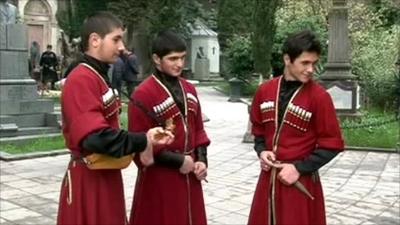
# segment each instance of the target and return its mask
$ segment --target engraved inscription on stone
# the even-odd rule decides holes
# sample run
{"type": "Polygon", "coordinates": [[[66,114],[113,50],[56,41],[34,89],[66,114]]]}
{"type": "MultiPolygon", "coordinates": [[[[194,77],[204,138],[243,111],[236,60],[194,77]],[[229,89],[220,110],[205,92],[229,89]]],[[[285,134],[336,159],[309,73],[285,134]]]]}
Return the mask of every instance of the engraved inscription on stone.
{"type": "Polygon", "coordinates": [[[21,91],[22,99],[37,99],[39,96],[36,90],[37,90],[37,89],[36,85],[24,85],[21,91]]]}
{"type": "Polygon", "coordinates": [[[8,49],[15,50],[27,50],[28,48],[28,38],[26,26],[22,24],[9,24],[7,27],[7,45],[8,49]]]}
{"type": "Polygon", "coordinates": [[[336,109],[352,109],[352,92],[349,90],[344,90],[336,86],[333,86],[327,90],[330,95],[331,95],[334,105],[336,109]]]}
{"type": "Polygon", "coordinates": [[[14,87],[9,88],[8,91],[7,95],[10,101],[11,100],[17,100],[21,98],[21,93],[19,88],[14,86],[14,87]]]}
{"type": "Polygon", "coordinates": [[[3,79],[8,79],[29,78],[28,65],[28,53],[26,52],[14,51],[0,51],[0,78],[3,79]]]}

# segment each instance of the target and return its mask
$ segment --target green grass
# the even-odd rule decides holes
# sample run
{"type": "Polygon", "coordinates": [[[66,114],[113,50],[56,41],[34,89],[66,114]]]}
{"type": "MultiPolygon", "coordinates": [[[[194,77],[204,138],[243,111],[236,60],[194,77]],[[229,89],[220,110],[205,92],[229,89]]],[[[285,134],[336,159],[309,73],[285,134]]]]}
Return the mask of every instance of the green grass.
{"type": "Polygon", "coordinates": [[[393,123],[390,125],[386,125],[379,128],[364,129],[352,130],[343,130],[345,141],[346,146],[368,147],[385,148],[395,148],[399,140],[399,123],[393,123]]]}
{"type": "Polygon", "coordinates": [[[400,124],[399,120],[393,121],[395,119],[395,115],[393,112],[385,113],[378,110],[371,110],[368,112],[363,112],[363,115],[360,120],[345,120],[341,122],[342,130],[344,135],[345,143],[348,146],[366,147],[387,148],[396,148],[400,142],[400,124]]]}
{"type": "Polygon", "coordinates": [[[34,152],[43,151],[48,151],[60,149],[64,149],[65,145],[63,136],[56,136],[58,137],[53,137],[41,138],[30,141],[25,142],[27,143],[19,144],[1,144],[0,150],[12,154],[30,153],[34,152]]]}

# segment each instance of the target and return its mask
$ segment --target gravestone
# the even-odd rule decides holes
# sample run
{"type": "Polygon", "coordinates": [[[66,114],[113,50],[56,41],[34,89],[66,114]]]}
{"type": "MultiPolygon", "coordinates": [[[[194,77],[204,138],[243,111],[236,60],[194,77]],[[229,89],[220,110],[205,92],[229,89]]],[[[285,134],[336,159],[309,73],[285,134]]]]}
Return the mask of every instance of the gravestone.
{"type": "Polygon", "coordinates": [[[328,58],[325,73],[321,75],[321,81],[331,96],[333,100],[336,109],[340,117],[354,117],[358,116],[359,102],[359,86],[356,81],[356,77],[351,74],[350,49],[350,42],[348,28],[348,9],[346,4],[347,0],[333,0],[333,6],[329,13],[328,23],[329,21],[329,35],[328,58]]]}
{"type": "Polygon", "coordinates": [[[195,67],[194,76],[193,78],[197,80],[208,80],[210,76],[210,70],[209,72],[210,64],[209,59],[205,58],[196,58],[195,61],[195,67]]]}
{"type": "Polygon", "coordinates": [[[22,24],[9,24],[1,23],[0,26],[0,138],[7,137],[12,137],[24,135],[31,135],[60,132],[60,127],[58,121],[58,115],[53,112],[54,108],[54,103],[52,99],[40,99],[38,94],[36,81],[30,78],[28,70],[28,66],[27,27],[22,24]]]}

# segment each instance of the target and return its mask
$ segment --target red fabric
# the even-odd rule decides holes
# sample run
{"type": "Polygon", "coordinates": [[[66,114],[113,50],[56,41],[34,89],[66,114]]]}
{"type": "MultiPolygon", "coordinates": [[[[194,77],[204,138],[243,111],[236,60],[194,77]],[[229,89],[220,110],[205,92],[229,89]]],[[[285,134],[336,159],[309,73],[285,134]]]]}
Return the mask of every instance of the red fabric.
{"type": "MultiPolygon", "coordinates": [[[[207,223],[201,182],[197,180],[194,174],[184,175],[177,170],[153,165],[144,169],[136,156],[135,161],[139,169],[130,219],[130,224],[153,224],[160,225],[164,224],[185,225],[189,224],[189,215],[191,216],[192,224],[205,224],[207,223]]],[[[194,87],[183,79],[180,80],[187,102],[186,102],[188,114],[187,118],[188,130],[188,150],[196,148],[198,146],[206,146],[210,143],[203,126],[201,110],[194,87]],[[188,95],[194,96],[196,101],[188,97],[188,95]]],[[[144,81],[135,91],[133,95],[133,99],[142,103],[148,109],[156,112],[154,107],[164,102],[170,95],[158,80],[152,75],[144,81]]],[[[177,151],[184,154],[185,144],[185,136],[184,119],[175,103],[173,103],[169,108],[157,114],[164,120],[172,117],[176,126],[175,131],[175,141],[167,146],[156,147],[153,154],[157,154],[161,151],[177,151]]],[[[158,124],[139,108],[130,104],[129,107],[129,131],[144,132],[158,124]]]]}
{"type": "MultiPolygon", "coordinates": [[[[254,98],[251,109],[250,116],[252,124],[252,133],[257,136],[261,136],[265,137],[266,143],[266,149],[273,150],[273,140],[275,136],[278,137],[276,155],[278,161],[292,162],[305,159],[317,148],[325,149],[333,151],[342,151],[344,147],[344,143],[341,134],[334,107],[330,96],[323,87],[312,81],[304,84],[300,90],[290,103],[297,108],[301,108],[300,112],[305,112],[305,114],[292,112],[288,109],[283,119],[283,124],[280,132],[277,126],[277,114],[280,83],[282,76],[261,85],[254,98]],[[308,113],[310,116],[309,121],[304,115],[308,113]]],[[[300,181],[310,192],[315,197],[315,201],[310,199],[296,188],[283,185],[279,180],[275,179],[275,188],[276,224],[326,224],[325,215],[324,201],[321,184],[319,180],[315,181],[309,176],[301,176],[300,181]]],[[[259,178],[253,201],[249,218],[249,224],[270,224],[270,208],[268,203],[271,197],[272,185],[271,171],[267,172],[262,171],[259,178]]]]}
{"type": "MultiPolygon", "coordinates": [[[[65,177],[62,184],[57,222],[57,224],[85,225],[89,224],[120,225],[126,223],[126,214],[122,178],[120,170],[89,170],[84,164],[78,163],[70,163],[65,177]],[[68,199],[72,199],[72,203],[68,204],[68,199]]],[[[83,150],[79,145],[85,137],[94,132],[108,127],[115,128],[119,128],[119,119],[118,110],[120,107],[120,102],[116,100],[108,104],[103,104],[103,95],[109,90],[107,86],[96,73],[89,68],[81,64],[73,70],[67,80],[63,89],[62,102],[63,133],[66,141],[66,145],[75,155],[80,155],[83,150]]]]}
{"type": "MultiPolygon", "coordinates": [[[[296,188],[284,185],[277,181],[275,190],[276,218],[276,224],[283,225],[317,225],[326,224],[324,201],[322,187],[320,181],[315,182],[307,176],[302,176],[299,180],[309,191],[315,199],[311,200],[296,188]]],[[[262,171],[259,178],[250,212],[248,224],[255,224],[259,225],[264,224],[272,224],[269,218],[271,211],[267,202],[272,201],[270,193],[271,192],[270,177],[271,173],[262,171]]]]}

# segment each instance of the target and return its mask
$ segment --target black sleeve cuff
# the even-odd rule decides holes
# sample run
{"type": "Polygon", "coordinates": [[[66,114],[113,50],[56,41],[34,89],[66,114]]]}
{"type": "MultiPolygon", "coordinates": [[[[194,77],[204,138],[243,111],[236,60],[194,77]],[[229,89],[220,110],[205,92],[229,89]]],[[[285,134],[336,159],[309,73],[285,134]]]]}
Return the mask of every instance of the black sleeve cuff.
{"type": "Polygon", "coordinates": [[[321,149],[316,149],[308,158],[302,161],[295,162],[294,164],[296,168],[301,175],[305,175],[310,174],[316,171],[322,167],[324,165],[333,159],[338,153],[337,151],[333,151],[321,149]]]}
{"type": "Polygon", "coordinates": [[[110,156],[119,158],[120,157],[134,153],[144,151],[147,145],[147,138],[145,133],[132,133],[124,130],[120,130],[109,128],[104,129],[89,135],[83,140],[82,145],[83,148],[91,152],[93,152],[110,155],[110,156]]]}
{"type": "Polygon", "coordinates": [[[265,138],[261,136],[255,136],[254,141],[254,149],[256,152],[258,157],[259,157],[261,152],[266,150],[265,143],[265,138]]]}
{"type": "Polygon", "coordinates": [[[196,161],[204,162],[206,166],[207,168],[208,166],[207,149],[207,147],[203,146],[200,146],[195,149],[196,161]]]}
{"type": "Polygon", "coordinates": [[[129,145],[126,146],[126,150],[125,151],[126,155],[129,154],[136,153],[144,151],[147,146],[147,137],[145,133],[135,133],[124,131],[127,132],[129,137],[128,139],[129,145]]]}
{"type": "Polygon", "coordinates": [[[160,153],[154,156],[154,158],[155,164],[161,166],[174,169],[179,169],[182,165],[184,161],[184,155],[180,153],[169,151],[161,151],[160,153]]]}

